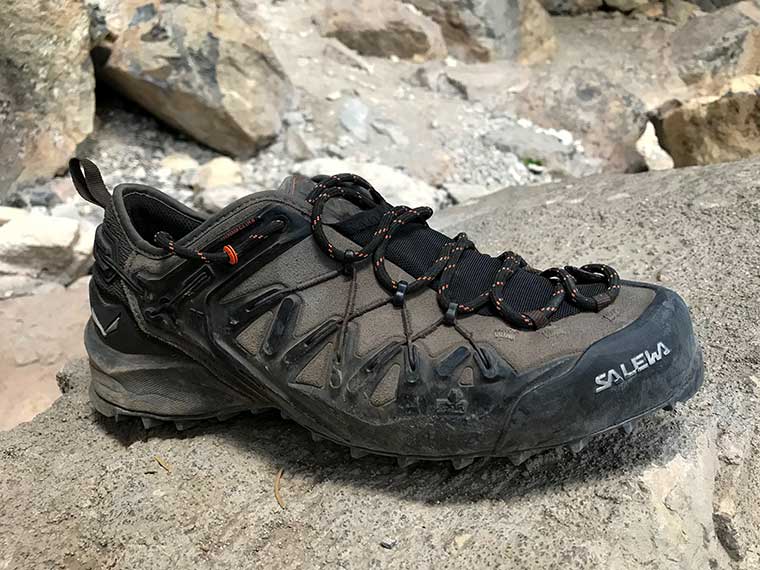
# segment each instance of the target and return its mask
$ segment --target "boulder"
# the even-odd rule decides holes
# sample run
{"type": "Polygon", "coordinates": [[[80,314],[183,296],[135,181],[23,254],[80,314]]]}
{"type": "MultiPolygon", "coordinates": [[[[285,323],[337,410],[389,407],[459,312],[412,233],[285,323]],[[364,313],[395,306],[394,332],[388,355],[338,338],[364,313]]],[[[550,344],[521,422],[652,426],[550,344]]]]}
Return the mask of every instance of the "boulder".
{"type": "Polygon", "coordinates": [[[672,40],[672,58],[682,80],[688,84],[705,83],[720,83],[735,76],[760,73],[760,8],[752,2],[744,1],[710,14],[691,19],[673,33],[672,40]]]}
{"type": "Polygon", "coordinates": [[[79,0],[7,0],[0,11],[0,26],[4,29],[0,41],[0,158],[0,200],[13,190],[17,184],[50,177],[65,170],[67,162],[77,146],[93,129],[95,103],[93,70],[89,52],[89,29],[87,12],[79,0]]]}
{"type": "Polygon", "coordinates": [[[676,167],[732,161],[760,154],[760,76],[753,75],[733,79],[718,95],[699,97],[685,101],[673,100],[660,108],[654,121],[660,143],[673,159],[676,167]]]}
{"type": "Polygon", "coordinates": [[[294,172],[310,177],[322,174],[327,175],[350,172],[363,177],[376,187],[389,203],[399,205],[403,204],[414,207],[427,206],[435,209],[441,206],[446,200],[446,193],[429,185],[425,182],[414,178],[397,169],[379,164],[330,158],[319,158],[295,164],[294,172]]]}
{"type": "Polygon", "coordinates": [[[593,68],[573,67],[564,72],[550,71],[537,74],[521,94],[517,108],[518,114],[528,117],[541,126],[566,129],[582,140],[586,154],[604,161],[606,170],[615,171],[637,172],[646,168],[643,159],[636,149],[636,143],[643,133],[648,119],[643,102],[635,95],[622,86],[612,81],[602,72],[593,68]]]}
{"type": "Polygon", "coordinates": [[[397,0],[327,0],[324,10],[315,18],[323,36],[335,38],[348,47],[362,55],[380,57],[398,57],[404,59],[426,60],[443,58],[447,55],[446,46],[440,29],[437,24],[411,7],[397,0]]]}
{"type": "Polygon", "coordinates": [[[225,422],[210,421],[178,434],[171,424],[145,431],[139,421],[103,419],[88,406],[88,363],[78,359],[57,376],[64,393],[50,408],[30,422],[0,433],[0,567],[10,570],[33,568],[411,568],[484,568],[609,570],[753,570],[758,569],[760,461],[758,430],[760,415],[756,325],[760,312],[752,291],[757,279],[757,176],[760,160],[636,175],[606,175],[541,187],[506,189],[465,207],[448,208],[433,217],[450,236],[464,230],[486,252],[514,249],[538,268],[552,263],[609,260],[629,278],[649,280],[664,266],[671,268],[672,286],[689,302],[708,368],[704,386],[689,403],[651,415],[628,438],[616,432],[593,438],[584,452],[552,451],[535,456],[518,468],[503,459],[481,460],[457,473],[446,463],[423,463],[402,470],[392,459],[371,456],[352,461],[348,449],[328,442],[313,443],[307,431],[275,414],[243,415],[225,422]],[[276,478],[284,509],[274,495],[276,478]]]}
{"type": "Polygon", "coordinates": [[[39,277],[68,283],[85,274],[90,263],[94,238],[94,227],[90,224],[69,218],[37,215],[28,215],[15,218],[0,226],[0,275],[19,275],[31,277],[39,277]]]}
{"type": "Polygon", "coordinates": [[[493,59],[511,59],[527,64],[543,62],[550,58],[556,50],[556,41],[550,17],[538,0],[513,0],[508,2],[500,0],[405,0],[438,22],[442,29],[451,53],[461,59],[469,61],[483,61],[493,59]]]}
{"type": "Polygon", "coordinates": [[[265,38],[261,24],[249,15],[242,16],[235,3],[205,0],[189,3],[159,0],[149,3],[128,2],[117,10],[109,10],[108,0],[101,0],[102,21],[121,28],[109,28],[98,45],[108,58],[99,70],[99,75],[115,89],[164,121],[216,150],[239,157],[249,157],[273,141],[281,130],[281,113],[290,105],[291,88],[282,67],[265,38]],[[124,10],[132,16],[118,17],[124,10]]]}

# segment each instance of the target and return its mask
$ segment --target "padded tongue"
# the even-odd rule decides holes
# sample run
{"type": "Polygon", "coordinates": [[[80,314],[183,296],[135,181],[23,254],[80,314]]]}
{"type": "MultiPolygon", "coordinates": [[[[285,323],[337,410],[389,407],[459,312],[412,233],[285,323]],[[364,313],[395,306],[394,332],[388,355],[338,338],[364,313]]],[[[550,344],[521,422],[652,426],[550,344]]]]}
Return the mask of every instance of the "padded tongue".
{"type": "Polygon", "coordinates": [[[286,177],[276,190],[293,198],[297,201],[306,202],[311,192],[316,184],[310,179],[310,178],[297,174],[286,177]]]}
{"type": "MultiPolygon", "coordinates": [[[[312,205],[308,203],[308,199],[316,184],[312,179],[298,174],[294,174],[287,177],[283,180],[277,190],[287,195],[296,201],[305,205],[309,211],[312,205]]],[[[328,201],[325,207],[322,216],[326,224],[333,224],[341,221],[360,212],[360,209],[346,200],[336,198],[328,201]]]]}

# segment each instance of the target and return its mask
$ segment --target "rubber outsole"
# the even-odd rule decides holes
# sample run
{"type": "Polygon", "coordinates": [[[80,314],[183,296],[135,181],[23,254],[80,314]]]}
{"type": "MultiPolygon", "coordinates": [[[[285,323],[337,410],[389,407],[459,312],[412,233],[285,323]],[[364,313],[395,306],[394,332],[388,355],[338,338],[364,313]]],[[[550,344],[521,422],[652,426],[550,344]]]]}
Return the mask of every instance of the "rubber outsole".
{"type": "MultiPolygon", "coordinates": [[[[503,455],[497,454],[479,454],[470,456],[422,457],[388,454],[351,446],[310,430],[311,437],[315,442],[328,441],[349,449],[350,456],[354,459],[360,459],[370,455],[395,458],[402,469],[421,461],[450,462],[454,469],[459,470],[466,468],[478,459],[492,457],[505,457],[515,466],[521,465],[534,456],[553,449],[565,448],[574,454],[582,453],[591,439],[597,436],[617,430],[626,437],[632,434],[638,421],[660,410],[672,411],[678,403],[687,401],[697,392],[702,384],[704,376],[701,351],[698,349],[691,375],[684,384],[684,389],[665,402],[644,412],[616,424],[561,445],[541,447],[503,455]]],[[[191,416],[165,416],[141,413],[125,409],[108,401],[99,395],[91,382],[90,389],[90,399],[92,407],[100,414],[119,422],[126,418],[139,419],[146,430],[161,426],[172,425],[179,431],[185,431],[211,420],[225,421],[245,412],[261,413],[264,409],[230,409],[220,413],[191,416]]],[[[286,412],[280,410],[281,417],[286,420],[290,419],[286,412]]],[[[277,409],[275,406],[266,409],[277,409]]]]}

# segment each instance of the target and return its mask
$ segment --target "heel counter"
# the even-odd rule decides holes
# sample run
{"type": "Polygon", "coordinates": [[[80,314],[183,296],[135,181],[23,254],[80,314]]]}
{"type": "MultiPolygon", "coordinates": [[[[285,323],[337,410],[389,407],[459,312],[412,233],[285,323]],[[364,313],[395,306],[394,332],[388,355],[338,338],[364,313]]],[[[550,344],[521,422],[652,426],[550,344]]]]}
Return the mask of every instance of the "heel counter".
{"type": "Polygon", "coordinates": [[[91,279],[89,291],[91,314],[91,320],[100,338],[110,347],[123,353],[134,354],[168,355],[174,353],[169,347],[150,338],[140,330],[126,302],[112,296],[99,285],[96,279],[91,279]]]}

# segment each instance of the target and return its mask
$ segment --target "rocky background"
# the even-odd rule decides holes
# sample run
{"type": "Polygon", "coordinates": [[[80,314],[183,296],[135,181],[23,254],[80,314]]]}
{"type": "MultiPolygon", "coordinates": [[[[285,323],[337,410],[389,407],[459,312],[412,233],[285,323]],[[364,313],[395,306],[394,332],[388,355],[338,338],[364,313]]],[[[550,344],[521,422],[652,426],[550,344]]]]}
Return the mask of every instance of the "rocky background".
{"type": "MultiPolygon", "coordinates": [[[[83,354],[81,329],[88,316],[86,294],[93,235],[102,213],[76,196],[65,168],[72,155],[93,158],[110,186],[126,181],[150,184],[197,208],[213,212],[245,194],[274,188],[286,174],[355,172],[369,179],[391,202],[433,206],[451,221],[467,217],[479,237],[485,251],[514,248],[530,258],[557,245],[570,262],[601,240],[628,241],[623,233],[596,232],[628,208],[647,213],[647,227],[632,223],[624,231],[644,231],[636,250],[612,247],[597,253],[633,278],[672,283],[680,266],[692,266],[696,233],[675,239],[673,225],[690,224],[729,239],[758,224],[756,189],[747,179],[756,162],[743,163],[744,185],[725,216],[720,196],[698,191],[703,171],[672,172],[687,208],[697,203],[697,212],[681,212],[678,199],[670,196],[671,217],[658,215],[657,193],[643,193],[658,177],[625,177],[628,191],[608,189],[599,198],[606,206],[584,218],[587,176],[674,169],[746,159],[760,153],[760,3],[716,0],[5,0],[0,13],[0,301],[0,431],[9,429],[47,409],[60,393],[52,377],[65,361],[83,354]],[[540,192],[526,187],[553,182],[563,192],[536,204],[545,223],[534,244],[520,239],[510,217],[512,200],[540,192]],[[551,220],[565,215],[574,207],[579,250],[556,243],[551,220]]],[[[678,477],[698,479],[697,492],[707,494],[697,515],[667,502],[668,471],[649,482],[665,497],[655,514],[666,519],[673,543],[695,545],[703,529],[704,542],[690,563],[680,554],[613,560],[612,568],[760,568],[756,536],[736,529],[760,521],[747,499],[714,490],[757,483],[758,464],[729,470],[737,449],[725,451],[720,426],[704,424],[699,446],[678,477]],[[755,514],[735,518],[741,508],[755,514]]],[[[730,331],[715,309],[702,329],[730,331]]],[[[721,340],[711,363],[724,368],[730,348],[721,340]]],[[[755,280],[759,272],[756,260],[732,269],[755,280]]],[[[736,321],[757,327],[750,303],[736,321]]],[[[747,436],[734,446],[746,453],[757,442],[747,436]]],[[[712,181],[729,184],[731,165],[712,181]]],[[[707,307],[711,294],[700,289],[699,298],[707,307]]],[[[453,538],[457,550],[470,540],[453,538]]],[[[548,254],[535,263],[558,262],[548,254]]],[[[624,501],[612,492],[604,501],[624,501]]],[[[0,569],[6,561],[0,539],[0,569]]],[[[757,347],[757,335],[744,344],[757,347]]],[[[653,516],[645,507],[636,516],[653,516]]]]}

